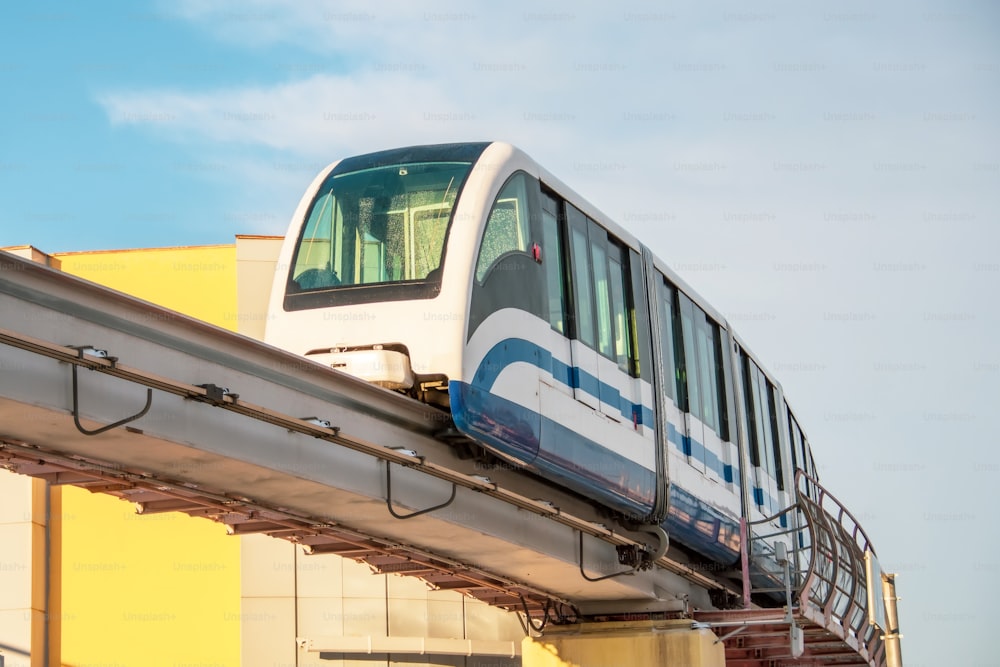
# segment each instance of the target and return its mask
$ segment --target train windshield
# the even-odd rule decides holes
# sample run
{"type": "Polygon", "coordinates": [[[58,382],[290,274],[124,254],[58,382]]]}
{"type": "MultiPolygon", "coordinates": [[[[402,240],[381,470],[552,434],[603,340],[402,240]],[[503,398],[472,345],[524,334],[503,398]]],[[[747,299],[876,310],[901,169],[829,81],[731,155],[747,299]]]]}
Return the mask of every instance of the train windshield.
{"type": "Polygon", "coordinates": [[[439,283],[446,235],[457,195],[471,168],[471,162],[443,162],[437,161],[384,165],[343,173],[334,172],[323,184],[309,211],[295,251],[288,287],[288,295],[324,292],[358,291],[348,288],[384,284],[439,283]]]}

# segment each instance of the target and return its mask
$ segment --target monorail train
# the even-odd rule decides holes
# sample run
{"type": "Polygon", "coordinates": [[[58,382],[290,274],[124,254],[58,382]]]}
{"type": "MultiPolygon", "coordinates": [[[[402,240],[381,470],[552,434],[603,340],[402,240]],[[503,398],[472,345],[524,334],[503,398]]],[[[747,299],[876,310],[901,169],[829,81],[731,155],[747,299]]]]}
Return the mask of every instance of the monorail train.
{"type": "Polygon", "coordinates": [[[762,521],[794,503],[793,474],[797,467],[816,477],[810,445],[784,398],[780,385],[748,350],[726,320],[640,242],[518,149],[505,143],[463,143],[402,148],[342,159],[321,172],[303,196],[288,230],[272,292],[266,341],[395,390],[405,391],[449,411],[457,430],[486,450],[639,523],[661,526],[674,542],[715,562],[732,565],[740,558],[740,520],[762,521]]]}

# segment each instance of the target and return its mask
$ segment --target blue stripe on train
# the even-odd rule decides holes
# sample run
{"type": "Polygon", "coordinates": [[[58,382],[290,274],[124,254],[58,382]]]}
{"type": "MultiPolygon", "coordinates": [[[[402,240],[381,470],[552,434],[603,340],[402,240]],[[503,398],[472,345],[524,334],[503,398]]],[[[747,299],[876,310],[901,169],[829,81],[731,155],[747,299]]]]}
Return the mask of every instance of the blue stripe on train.
{"type": "MultiPolygon", "coordinates": [[[[449,389],[453,419],[459,430],[526,468],[542,474],[625,514],[640,517],[651,511],[655,497],[655,472],[612,452],[599,444],[544,416],[482,389],[457,381],[450,381],[449,389]]],[[[670,513],[664,527],[677,541],[719,562],[733,562],[739,555],[739,521],[726,515],[672,482],[670,494],[670,513]]]]}
{"type": "Polygon", "coordinates": [[[554,379],[571,388],[577,388],[607,404],[617,407],[623,417],[630,421],[651,426],[655,426],[652,408],[643,405],[633,403],[621,394],[619,390],[611,385],[600,381],[597,377],[575,366],[570,366],[552,357],[551,352],[530,341],[516,338],[510,338],[499,342],[490,349],[479,364],[472,383],[476,386],[490,391],[499,375],[510,364],[518,362],[528,363],[552,373],[554,379]]]}
{"type": "MultiPolygon", "coordinates": [[[[651,408],[633,403],[621,395],[617,389],[575,366],[570,366],[554,358],[551,353],[530,341],[511,337],[496,344],[486,353],[474,375],[472,384],[487,391],[491,390],[500,373],[513,363],[527,363],[552,373],[553,379],[570,388],[579,389],[605,403],[618,406],[623,418],[655,428],[655,420],[651,408]]],[[[679,432],[673,425],[668,423],[667,440],[686,455],[701,461],[728,483],[740,486],[739,476],[734,474],[734,466],[725,463],[702,443],[679,432]]]]}
{"type": "Polygon", "coordinates": [[[732,465],[722,462],[718,455],[707,448],[699,441],[681,433],[672,423],[667,422],[667,440],[685,455],[700,460],[704,460],[706,467],[712,470],[728,483],[732,483],[738,487],[742,484],[738,476],[734,475],[734,469],[732,465]]]}

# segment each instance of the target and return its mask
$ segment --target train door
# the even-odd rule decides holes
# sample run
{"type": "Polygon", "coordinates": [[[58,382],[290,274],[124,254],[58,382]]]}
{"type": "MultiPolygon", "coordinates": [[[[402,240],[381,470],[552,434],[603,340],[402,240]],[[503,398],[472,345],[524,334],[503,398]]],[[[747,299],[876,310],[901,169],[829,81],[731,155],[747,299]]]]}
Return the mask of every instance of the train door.
{"type": "Polygon", "coordinates": [[[794,504],[794,468],[791,463],[791,437],[787,428],[788,424],[787,420],[781,418],[782,410],[787,411],[787,405],[784,398],[782,388],[779,384],[771,385],[774,415],[773,429],[775,437],[773,456],[775,490],[777,506],[774,511],[779,512],[794,504]]]}
{"type": "MultiPolygon", "coordinates": [[[[560,210],[563,203],[543,190],[541,196],[541,256],[546,284],[547,317],[553,333],[550,337],[551,362],[548,367],[542,366],[540,370],[540,395],[544,405],[549,392],[558,392],[565,395],[574,395],[573,370],[574,366],[568,317],[566,274],[565,228],[561,221],[565,218],[565,212],[560,210]]],[[[543,414],[547,410],[543,404],[543,414]]]]}
{"type": "Polygon", "coordinates": [[[597,322],[591,247],[589,236],[589,221],[582,212],[567,203],[566,207],[573,294],[573,337],[571,343],[571,382],[576,400],[594,409],[600,409],[600,385],[598,369],[597,334],[597,322]]]}
{"type": "Polygon", "coordinates": [[[703,314],[685,294],[678,292],[678,309],[683,350],[682,381],[686,388],[687,400],[687,409],[684,415],[683,433],[684,437],[684,451],[689,465],[702,473],[706,472],[705,460],[706,430],[702,420],[703,388],[699,380],[699,356],[697,348],[696,313],[703,318],[703,314]]]}
{"type": "Polygon", "coordinates": [[[590,236],[597,321],[598,373],[601,412],[615,421],[624,423],[632,432],[642,429],[642,398],[639,392],[638,374],[632,363],[634,342],[632,320],[630,312],[631,282],[628,253],[625,249],[609,239],[605,231],[591,222],[590,236]]]}
{"type": "Polygon", "coordinates": [[[742,379],[744,383],[745,410],[744,415],[748,437],[749,469],[747,491],[750,495],[750,507],[758,519],[770,516],[779,509],[776,499],[777,491],[774,475],[774,460],[773,451],[776,438],[771,418],[773,389],[755,362],[744,353],[740,355],[742,379]]]}
{"type": "Polygon", "coordinates": [[[777,540],[788,542],[788,537],[776,537],[791,528],[788,513],[783,513],[794,501],[794,495],[789,438],[786,432],[787,418],[779,418],[779,409],[786,409],[780,387],[774,384],[745,352],[740,351],[739,362],[745,402],[744,417],[748,440],[749,469],[746,476],[749,509],[748,516],[756,534],[776,536],[765,540],[765,544],[772,545],[777,540]]]}
{"type": "Polygon", "coordinates": [[[661,389],[664,414],[663,428],[665,428],[664,438],[671,456],[686,457],[686,446],[687,427],[684,412],[687,390],[683,375],[683,348],[677,328],[679,324],[679,317],[677,313],[677,291],[661,276],[657,274],[657,302],[659,329],[659,347],[664,381],[661,389]]]}

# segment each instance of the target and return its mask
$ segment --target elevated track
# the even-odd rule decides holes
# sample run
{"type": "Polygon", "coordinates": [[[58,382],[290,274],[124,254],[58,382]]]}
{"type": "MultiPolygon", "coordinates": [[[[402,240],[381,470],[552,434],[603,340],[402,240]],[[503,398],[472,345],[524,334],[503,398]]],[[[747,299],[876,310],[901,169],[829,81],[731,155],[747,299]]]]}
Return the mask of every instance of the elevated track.
{"type": "Polygon", "coordinates": [[[796,503],[783,512],[788,551],[776,554],[767,523],[748,527],[742,582],[694,564],[682,550],[672,547],[649,567],[633,567],[637,553],[651,553],[657,541],[618,523],[593,504],[512,466],[469,456],[470,443],[457,437],[447,413],[271,346],[0,251],[0,466],[59,485],[72,485],[131,501],[142,515],[176,511],[222,523],[232,535],[265,534],[300,544],[307,553],[332,553],[367,563],[376,572],[419,577],[435,589],[460,591],[494,606],[523,613],[537,632],[550,620],[567,624],[638,619],[688,620],[697,633],[711,627],[730,667],[813,665],[901,666],[893,578],[881,573],[866,535],[847,510],[811,478],[796,476],[796,503]],[[777,592],[786,592],[786,607],[761,609],[753,600],[777,592]]]}
{"type": "Polygon", "coordinates": [[[369,563],[374,570],[419,576],[435,587],[459,590],[497,606],[549,617],[709,608],[709,591],[725,589],[727,583],[685,562],[683,555],[671,550],[650,569],[595,581],[591,579],[632,569],[619,563],[619,550],[645,550],[648,538],[615,524],[584,500],[562,492],[523,472],[462,457],[450,443],[448,416],[434,408],[245,337],[4,253],[0,278],[0,461],[13,471],[134,501],[139,513],[178,511],[223,522],[232,534],[264,533],[302,544],[309,553],[336,553],[369,563]]]}

